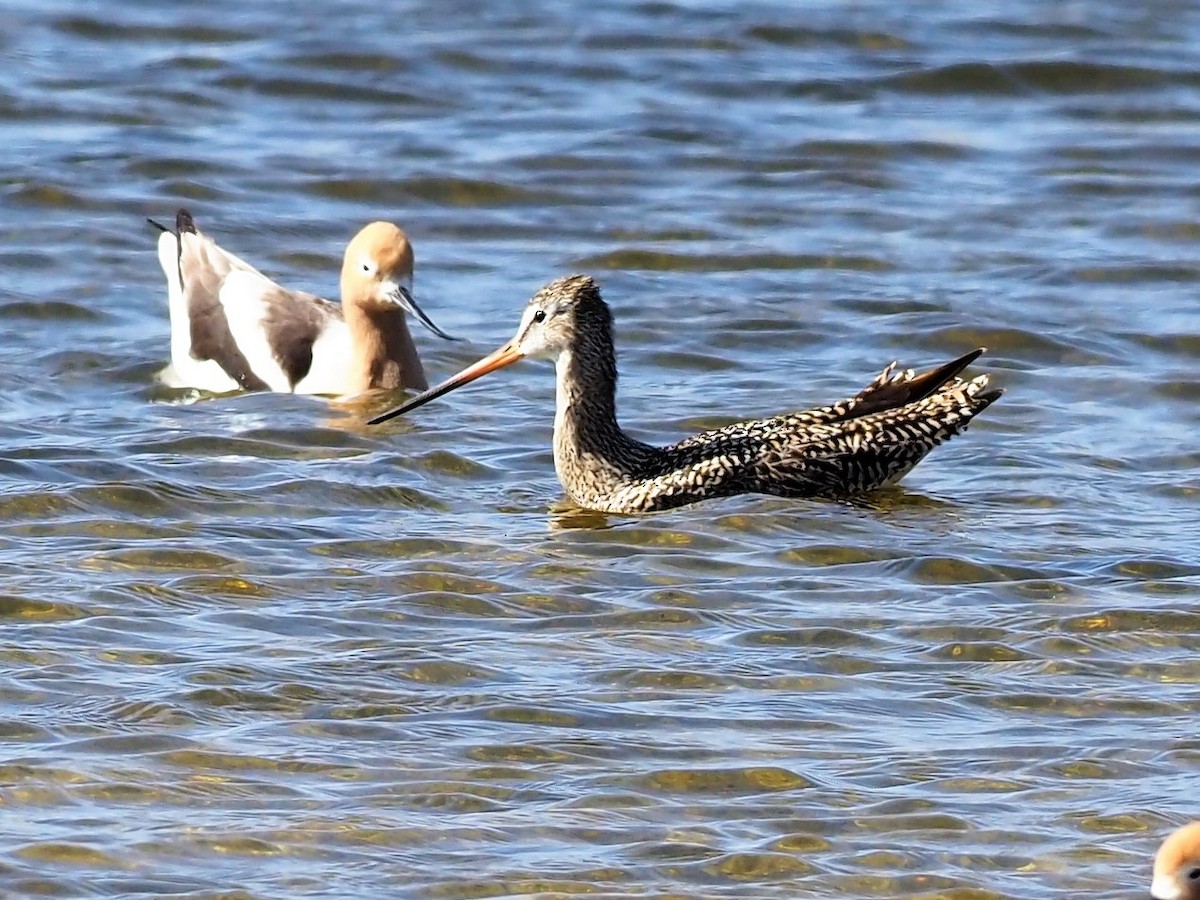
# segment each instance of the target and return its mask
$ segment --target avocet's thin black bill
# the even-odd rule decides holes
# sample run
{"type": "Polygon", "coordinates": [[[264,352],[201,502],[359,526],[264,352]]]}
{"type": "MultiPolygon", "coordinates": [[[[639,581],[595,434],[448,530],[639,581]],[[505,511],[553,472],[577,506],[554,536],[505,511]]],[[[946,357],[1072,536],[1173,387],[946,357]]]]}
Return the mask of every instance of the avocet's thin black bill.
{"type": "Polygon", "coordinates": [[[416,316],[426,328],[436,335],[448,341],[460,341],[461,339],[450,335],[439,328],[425,313],[416,302],[410,291],[401,286],[397,291],[399,303],[408,311],[416,316]]]}

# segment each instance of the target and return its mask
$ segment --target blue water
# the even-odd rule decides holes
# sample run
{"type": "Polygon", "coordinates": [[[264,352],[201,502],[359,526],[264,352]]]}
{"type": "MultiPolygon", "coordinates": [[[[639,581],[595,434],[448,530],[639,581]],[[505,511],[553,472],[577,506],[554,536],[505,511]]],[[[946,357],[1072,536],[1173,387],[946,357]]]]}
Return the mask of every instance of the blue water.
{"type": "Polygon", "coordinates": [[[1144,896],[1157,841],[1196,811],[1200,555],[1198,159],[1200,13],[1189,4],[700,3],[364,4],[16,3],[0,10],[0,374],[0,895],[19,897],[823,897],[970,900],[1144,896]],[[165,288],[144,216],[168,219],[184,204],[217,240],[290,286],[332,295],[344,242],[372,218],[397,220],[415,243],[417,298],[463,345],[417,336],[431,380],[456,371],[510,337],[526,297],[552,277],[579,270],[596,276],[617,318],[623,423],[645,441],[850,396],[891,359],[924,366],[987,345],[978,366],[1007,392],[965,435],[937,451],[897,488],[852,505],[743,496],[638,519],[585,513],[563,499],[549,451],[554,376],[543,363],[509,368],[380,429],[362,424],[370,410],[281,395],[201,397],[155,383],[168,355],[165,288]]]}

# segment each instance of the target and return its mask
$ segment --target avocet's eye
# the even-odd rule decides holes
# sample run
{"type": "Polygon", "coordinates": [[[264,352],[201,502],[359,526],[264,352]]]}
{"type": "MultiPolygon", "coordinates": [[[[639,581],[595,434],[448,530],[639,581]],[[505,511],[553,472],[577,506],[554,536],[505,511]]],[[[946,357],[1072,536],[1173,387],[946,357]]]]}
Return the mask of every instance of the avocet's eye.
{"type": "Polygon", "coordinates": [[[546,317],[545,311],[539,309],[535,313],[533,317],[533,322],[540,323],[544,321],[546,317]]]}
{"type": "Polygon", "coordinates": [[[364,262],[362,265],[362,270],[367,273],[371,273],[371,267],[370,263],[364,262]]]}

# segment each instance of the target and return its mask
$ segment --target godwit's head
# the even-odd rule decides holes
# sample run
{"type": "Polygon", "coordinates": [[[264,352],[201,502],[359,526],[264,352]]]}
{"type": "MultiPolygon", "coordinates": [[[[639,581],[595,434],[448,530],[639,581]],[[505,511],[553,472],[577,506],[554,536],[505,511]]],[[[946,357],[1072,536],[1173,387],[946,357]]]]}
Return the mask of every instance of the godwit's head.
{"type": "Polygon", "coordinates": [[[538,290],[529,301],[524,311],[516,334],[510,343],[525,357],[545,359],[556,359],[564,352],[573,350],[588,339],[597,339],[603,342],[611,341],[611,316],[595,282],[590,276],[572,275],[555,279],[538,290]]]}
{"type": "Polygon", "coordinates": [[[612,358],[611,315],[593,278],[582,275],[571,275],[554,280],[537,291],[526,305],[514,337],[497,350],[443,382],[394,409],[371,420],[371,424],[377,424],[409,411],[496,370],[512,364],[526,357],[557,360],[565,353],[578,351],[582,344],[590,344],[590,351],[612,358]]]}

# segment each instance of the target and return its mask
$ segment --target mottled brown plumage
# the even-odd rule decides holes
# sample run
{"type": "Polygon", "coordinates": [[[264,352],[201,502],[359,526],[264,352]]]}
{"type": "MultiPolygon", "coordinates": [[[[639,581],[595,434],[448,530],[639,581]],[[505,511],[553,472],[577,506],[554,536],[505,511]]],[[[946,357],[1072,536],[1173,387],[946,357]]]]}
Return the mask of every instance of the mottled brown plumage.
{"type": "Polygon", "coordinates": [[[555,359],[558,384],[554,439],[555,470],[568,494],[582,506],[606,512],[632,513],[667,509],[705,499],[754,492],[790,497],[841,497],[866,492],[899,480],[933,448],[965,429],[972,418],[1000,396],[1001,390],[986,390],[988,375],[965,381],[957,375],[983,351],[979,349],[926,373],[896,372],[894,362],[856,396],[827,407],[739,423],[699,434],[667,447],[652,446],[630,438],[617,423],[615,399],[617,375],[609,310],[592,278],[578,275],[559,279],[540,289],[529,302],[515,337],[499,350],[433,389],[372,420],[373,425],[406,412],[483,375],[526,356],[555,359]]]}

